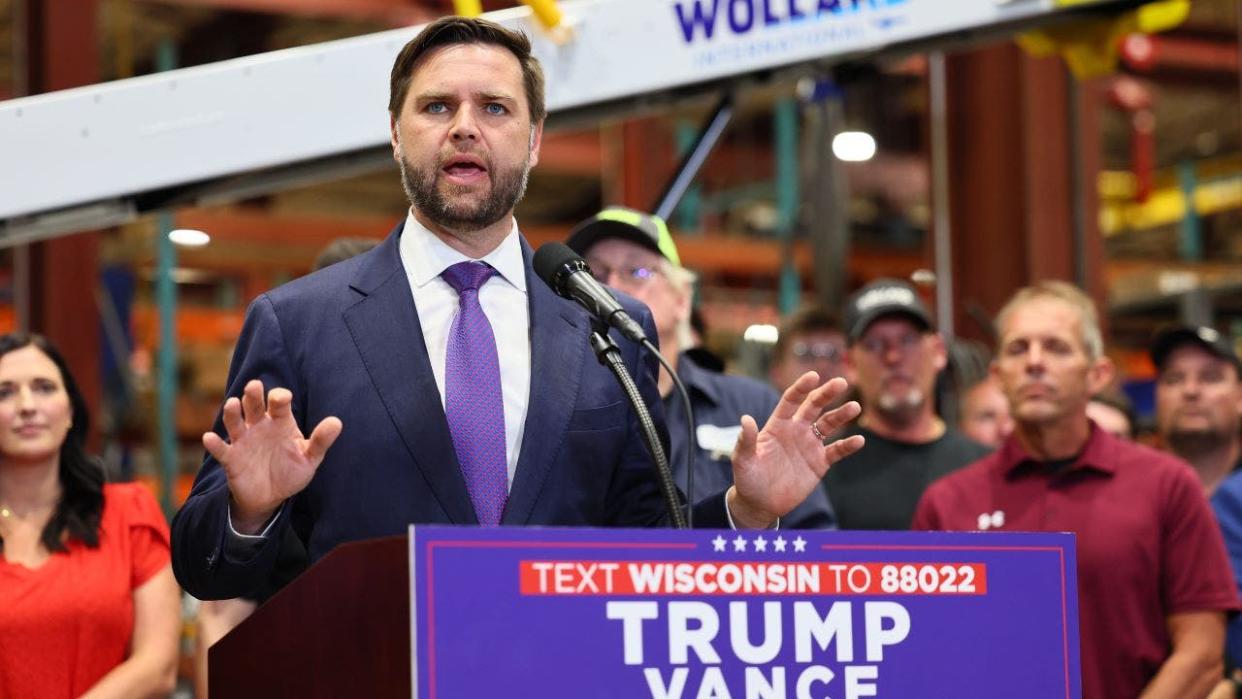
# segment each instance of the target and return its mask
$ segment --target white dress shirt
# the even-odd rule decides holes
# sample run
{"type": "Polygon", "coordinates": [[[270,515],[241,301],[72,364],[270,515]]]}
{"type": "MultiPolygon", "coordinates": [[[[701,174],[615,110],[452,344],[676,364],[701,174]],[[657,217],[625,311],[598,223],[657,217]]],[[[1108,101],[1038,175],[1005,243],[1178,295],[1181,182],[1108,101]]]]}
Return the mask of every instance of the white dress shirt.
{"type": "MultiPolygon", "coordinates": [[[[525,271],[516,221],[512,230],[496,249],[479,260],[496,269],[498,273],[487,280],[479,291],[480,304],[491,325],[497,349],[502,387],[508,483],[511,489],[520,451],[530,395],[531,361],[529,310],[525,271]]],[[[427,229],[410,213],[407,217],[399,245],[399,255],[408,278],[422,331],[425,345],[443,407],[445,395],[445,369],[448,335],[459,308],[458,294],[439,274],[454,264],[473,259],[452,248],[427,229]]]]}

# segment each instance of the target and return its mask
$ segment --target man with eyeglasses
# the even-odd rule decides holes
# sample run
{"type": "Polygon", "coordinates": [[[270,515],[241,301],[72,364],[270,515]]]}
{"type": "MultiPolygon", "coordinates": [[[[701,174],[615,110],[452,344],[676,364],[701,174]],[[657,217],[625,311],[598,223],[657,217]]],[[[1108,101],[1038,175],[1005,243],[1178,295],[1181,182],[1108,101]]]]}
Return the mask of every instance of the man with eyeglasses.
{"type": "MultiPolygon", "coordinates": [[[[688,391],[696,422],[694,453],[694,492],[697,500],[732,485],[731,455],[741,433],[741,419],[744,414],[764,422],[776,407],[779,395],[764,383],[749,378],[716,373],[700,366],[685,352],[692,347],[690,320],[695,274],[681,266],[679,254],[663,219],[626,207],[609,207],[574,228],[566,244],[585,259],[598,280],[647,304],[655,322],[661,352],[678,373],[688,391]]],[[[667,372],[661,371],[658,380],[670,441],[668,457],[676,484],[685,489],[687,470],[687,420],[680,398],[674,394],[674,384],[667,372]]],[[[809,497],[781,520],[782,526],[793,528],[835,528],[835,521],[828,499],[821,489],[815,489],[809,497]]]]}
{"type": "Polygon", "coordinates": [[[846,341],[838,319],[830,312],[819,306],[807,306],[790,315],[782,324],[773,351],[773,358],[769,373],[770,382],[779,390],[785,390],[807,371],[816,371],[822,384],[837,376],[846,377],[846,341]]]}
{"type": "Polygon", "coordinates": [[[823,480],[841,529],[908,530],[919,498],[932,481],[984,456],[989,450],[946,425],[934,410],[934,388],[937,376],[947,363],[945,344],[934,328],[930,314],[912,286],[897,279],[881,279],[865,286],[848,299],[845,316],[850,365],[863,411],[856,425],[840,436],[860,434],[866,437],[864,448],[834,466],[823,480]]]}

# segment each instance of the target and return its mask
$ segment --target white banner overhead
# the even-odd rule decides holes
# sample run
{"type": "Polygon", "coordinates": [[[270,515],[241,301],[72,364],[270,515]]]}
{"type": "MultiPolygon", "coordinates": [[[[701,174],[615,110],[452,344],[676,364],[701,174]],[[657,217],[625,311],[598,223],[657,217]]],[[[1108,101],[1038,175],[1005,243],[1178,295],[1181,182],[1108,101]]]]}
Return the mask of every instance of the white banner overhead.
{"type": "MultiPolygon", "coordinates": [[[[142,195],[219,182],[241,175],[317,163],[382,146],[388,142],[387,75],[397,51],[419,28],[412,27],[0,103],[0,245],[41,230],[48,234],[89,226],[92,216],[103,217],[94,225],[106,225],[143,208],[137,203],[142,195]]],[[[795,64],[869,55],[891,47],[995,27],[1019,26],[1060,11],[1055,0],[568,0],[561,5],[571,38],[556,44],[523,7],[488,14],[490,18],[529,33],[548,77],[548,109],[561,112],[795,64]]],[[[1135,2],[1099,2],[1122,7],[1135,2]]]]}

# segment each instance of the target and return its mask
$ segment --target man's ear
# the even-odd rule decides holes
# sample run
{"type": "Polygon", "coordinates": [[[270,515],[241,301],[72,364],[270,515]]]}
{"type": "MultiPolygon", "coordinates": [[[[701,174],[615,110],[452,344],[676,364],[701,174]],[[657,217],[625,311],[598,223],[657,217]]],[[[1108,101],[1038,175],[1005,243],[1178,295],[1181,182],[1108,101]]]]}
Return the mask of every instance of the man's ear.
{"type": "Polygon", "coordinates": [[[542,121],[532,126],[529,141],[530,158],[529,163],[532,168],[538,164],[540,147],[541,147],[543,130],[544,125],[542,121]]]}
{"type": "Polygon", "coordinates": [[[399,131],[397,118],[390,114],[390,138],[394,161],[401,162],[401,151],[399,131]]]}
{"type": "Polygon", "coordinates": [[[858,381],[858,367],[859,363],[855,353],[860,351],[855,343],[847,343],[846,353],[845,376],[852,387],[858,381]]]}
{"type": "Polygon", "coordinates": [[[857,374],[854,362],[848,348],[843,357],[841,368],[842,376],[846,379],[848,384],[852,387],[855,383],[857,379],[857,374]]]}
{"type": "Polygon", "coordinates": [[[1105,389],[1112,384],[1116,374],[1116,367],[1110,358],[1106,356],[1102,356],[1095,360],[1089,370],[1088,377],[1088,387],[1090,391],[1090,395],[1094,396],[1105,389]]]}
{"type": "MultiPolygon", "coordinates": [[[[1235,380],[1234,385],[1236,408],[1241,415],[1242,413],[1242,368],[1238,368],[1235,364],[1233,368],[1235,380]]],[[[1157,385],[1159,385],[1159,378],[1160,374],[1158,371],[1157,376],[1157,385]]]]}
{"type": "Polygon", "coordinates": [[[932,333],[933,343],[932,350],[934,354],[935,366],[938,372],[944,370],[947,365],[947,351],[946,344],[942,336],[937,331],[932,333]]]}

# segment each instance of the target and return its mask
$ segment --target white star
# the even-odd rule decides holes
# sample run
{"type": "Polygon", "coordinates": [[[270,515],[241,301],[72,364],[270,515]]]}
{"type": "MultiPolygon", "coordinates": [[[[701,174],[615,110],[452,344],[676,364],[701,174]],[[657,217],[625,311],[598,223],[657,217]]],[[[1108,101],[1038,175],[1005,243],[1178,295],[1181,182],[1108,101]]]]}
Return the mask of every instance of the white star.
{"type": "Polygon", "coordinates": [[[793,542],[795,552],[804,552],[806,547],[806,542],[804,538],[799,535],[793,542]]]}
{"type": "Polygon", "coordinates": [[[786,549],[786,541],[783,536],[778,536],[773,542],[774,550],[777,552],[784,552],[786,549]]]}
{"type": "Polygon", "coordinates": [[[721,552],[725,551],[727,542],[721,535],[717,535],[712,541],[713,547],[715,552],[721,552]]]}
{"type": "Polygon", "coordinates": [[[767,540],[760,535],[753,542],[754,546],[754,550],[760,552],[766,552],[767,544],[767,540]]]}
{"type": "Polygon", "coordinates": [[[747,542],[740,534],[733,540],[734,546],[734,552],[740,552],[745,551],[747,542]]]}

